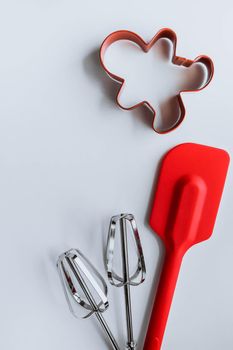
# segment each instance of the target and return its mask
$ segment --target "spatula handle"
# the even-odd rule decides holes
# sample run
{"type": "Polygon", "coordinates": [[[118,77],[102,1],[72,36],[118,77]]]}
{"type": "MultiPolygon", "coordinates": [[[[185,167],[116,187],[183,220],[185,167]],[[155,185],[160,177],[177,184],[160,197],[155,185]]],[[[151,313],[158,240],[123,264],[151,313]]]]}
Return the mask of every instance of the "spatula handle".
{"type": "Polygon", "coordinates": [[[160,350],[167,322],[172,301],[178,277],[182,260],[183,255],[174,251],[166,255],[163,267],[155,300],[151,316],[144,346],[144,350],[160,350]]]}

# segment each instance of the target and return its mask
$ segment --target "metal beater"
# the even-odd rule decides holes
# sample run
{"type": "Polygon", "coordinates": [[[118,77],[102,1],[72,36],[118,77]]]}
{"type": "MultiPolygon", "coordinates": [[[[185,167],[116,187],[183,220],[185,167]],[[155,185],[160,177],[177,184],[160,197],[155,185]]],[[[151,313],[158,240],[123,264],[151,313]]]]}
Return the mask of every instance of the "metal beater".
{"type": "Polygon", "coordinates": [[[131,299],[130,286],[137,286],[145,280],[146,270],[142,247],[135,219],[132,214],[120,214],[122,215],[113,216],[110,222],[106,253],[106,267],[109,280],[111,284],[117,287],[124,287],[125,306],[127,326],[127,349],[132,350],[136,348],[136,343],[134,339],[133,329],[132,310],[131,299]],[[122,272],[122,276],[116,273],[113,268],[115,243],[117,228],[118,224],[120,233],[121,245],[122,272]],[[129,232],[132,234],[135,245],[137,257],[137,267],[135,272],[130,274],[130,266],[128,244],[128,237],[129,232]],[[131,230],[126,230],[128,225],[131,230]]]}
{"type": "Polygon", "coordinates": [[[114,350],[120,350],[120,349],[113,335],[102,314],[107,309],[109,305],[107,297],[107,286],[104,280],[95,268],[79,250],[75,249],[71,249],[60,256],[57,263],[59,273],[66,297],[69,306],[71,311],[75,317],[78,317],[75,307],[80,306],[82,310],[86,311],[88,313],[80,318],[87,318],[94,314],[104,330],[109,339],[114,350]]]}

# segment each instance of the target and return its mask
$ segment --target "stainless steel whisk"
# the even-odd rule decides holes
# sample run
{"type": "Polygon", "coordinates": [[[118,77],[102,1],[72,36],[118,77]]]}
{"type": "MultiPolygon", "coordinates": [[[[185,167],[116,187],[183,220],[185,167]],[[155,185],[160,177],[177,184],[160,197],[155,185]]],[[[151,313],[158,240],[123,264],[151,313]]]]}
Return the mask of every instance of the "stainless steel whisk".
{"type": "Polygon", "coordinates": [[[59,273],[66,297],[69,306],[71,311],[75,317],[78,317],[75,308],[78,304],[84,310],[86,310],[87,314],[80,318],[87,318],[94,314],[104,330],[109,339],[114,350],[120,350],[120,349],[113,335],[102,314],[107,309],[109,305],[107,297],[107,286],[104,280],[98,272],[85,256],[77,249],[71,249],[60,256],[57,263],[59,273]]]}
{"type": "Polygon", "coordinates": [[[106,267],[109,280],[111,284],[117,287],[123,287],[124,289],[125,304],[127,328],[127,348],[132,350],[136,348],[136,343],[134,339],[133,329],[132,310],[130,286],[137,286],[145,280],[146,270],[143,252],[138,230],[133,214],[120,214],[122,215],[113,216],[110,222],[106,253],[106,267]],[[122,270],[122,276],[116,273],[113,268],[115,241],[117,229],[117,225],[119,225],[120,236],[121,240],[121,248],[122,270]],[[130,262],[128,246],[128,232],[130,231],[133,237],[137,255],[137,267],[135,272],[130,274],[130,262]],[[128,231],[126,226],[130,226],[131,229],[128,231]]]}

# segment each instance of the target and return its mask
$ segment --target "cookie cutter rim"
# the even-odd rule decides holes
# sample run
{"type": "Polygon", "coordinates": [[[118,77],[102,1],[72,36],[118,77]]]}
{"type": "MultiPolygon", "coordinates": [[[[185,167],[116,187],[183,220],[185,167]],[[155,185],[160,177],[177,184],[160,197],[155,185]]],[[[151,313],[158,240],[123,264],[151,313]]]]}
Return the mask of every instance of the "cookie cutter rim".
{"type": "Polygon", "coordinates": [[[202,90],[208,86],[212,79],[214,74],[214,66],[213,62],[209,56],[205,55],[201,55],[197,56],[194,60],[184,58],[176,55],[177,43],[177,36],[175,32],[169,28],[161,28],[149,42],[144,41],[144,39],[134,32],[126,30],[120,30],[113,32],[106,37],[103,42],[100,48],[99,55],[101,65],[107,74],[114,80],[120,83],[121,85],[117,92],[116,98],[116,102],[119,107],[124,110],[133,110],[141,106],[145,106],[152,111],[153,117],[152,127],[156,133],[161,134],[165,134],[170,132],[176,129],[183,121],[185,117],[186,113],[186,109],[184,105],[182,97],[182,93],[191,92],[197,92],[202,90]],[[111,72],[106,66],[104,62],[104,58],[106,50],[111,46],[114,42],[122,40],[128,40],[133,42],[137,45],[146,53],[150,50],[157,41],[163,38],[167,39],[171,41],[173,45],[172,60],[171,60],[173,64],[188,67],[195,63],[200,63],[204,64],[207,69],[208,78],[205,84],[198,89],[190,90],[181,90],[175,97],[177,98],[181,113],[180,116],[174,124],[170,127],[168,129],[162,130],[155,128],[156,110],[148,101],[144,100],[134,105],[129,107],[125,107],[121,104],[119,99],[121,91],[125,83],[125,79],[111,72]]]}

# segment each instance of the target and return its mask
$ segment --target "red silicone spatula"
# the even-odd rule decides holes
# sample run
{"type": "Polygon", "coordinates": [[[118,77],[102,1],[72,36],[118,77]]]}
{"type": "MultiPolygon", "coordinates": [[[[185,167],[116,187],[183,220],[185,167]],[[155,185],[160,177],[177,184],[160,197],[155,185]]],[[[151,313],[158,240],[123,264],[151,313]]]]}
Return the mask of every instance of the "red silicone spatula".
{"type": "Polygon", "coordinates": [[[223,150],[215,148],[191,143],[179,145],[168,152],[163,161],[161,168],[156,191],[150,220],[150,224],[152,228],[160,237],[163,241],[166,251],[164,264],[151,317],[145,341],[144,350],[160,350],[173,296],[179,272],[183,256],[190,247],[200,242],[208,239],[212,233],[223,189],[229,162],[229,154],[223,150]]]}

